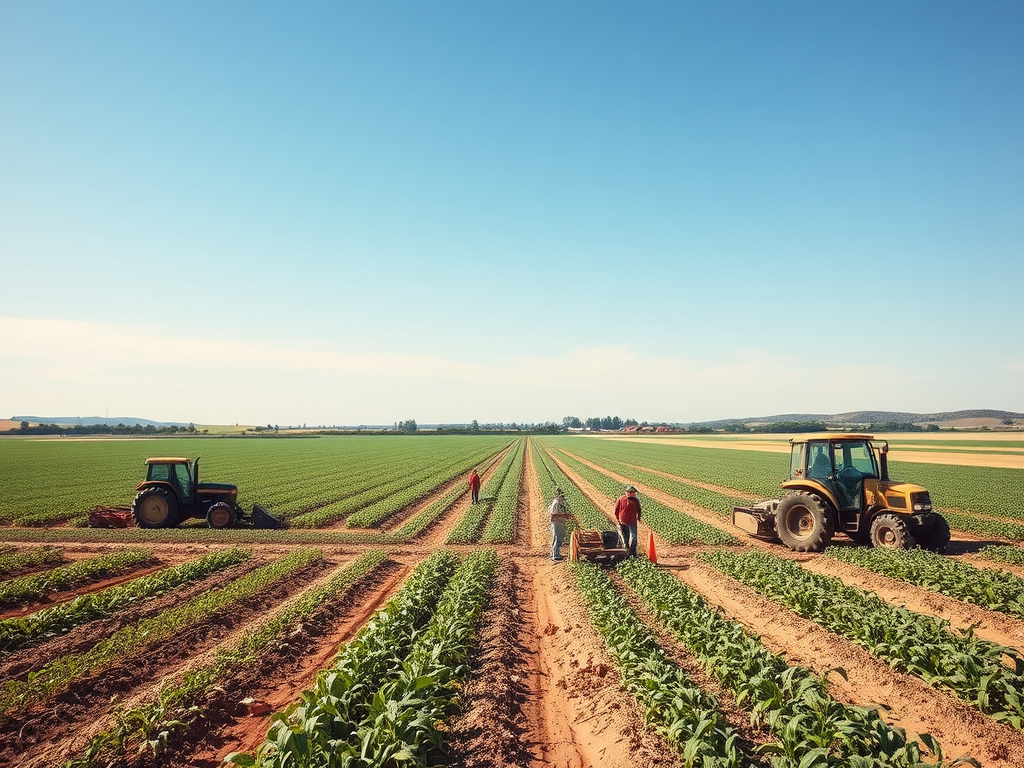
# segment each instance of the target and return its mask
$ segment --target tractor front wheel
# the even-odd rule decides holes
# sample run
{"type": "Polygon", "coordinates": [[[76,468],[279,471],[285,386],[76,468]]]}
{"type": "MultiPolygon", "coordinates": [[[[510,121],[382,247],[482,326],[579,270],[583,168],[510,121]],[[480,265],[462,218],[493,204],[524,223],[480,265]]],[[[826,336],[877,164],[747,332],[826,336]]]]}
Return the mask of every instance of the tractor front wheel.
{"type": "Polygon", "coordinates": [[[805,491],[798,491],[787,494],[780,500],[776,513],[776,527],[779,538],[792,550],[799,552],[820,552],[828,546],[834,534],[834,525],[831,513],[819,496],[805,491]]]}
{"type": "Polygon", "coordinates": [[[132,504],[131,511],[137,525],[142,528],[165,528],[177,525],[178,504],[175,496],[162,487],[152,487],[145,489],[138,493],[132,504]]]}
{"type": "Polygon", "coordinates": [[[874,519],[871,524],[871,543],[873,547],[879,548],[910,549],[917,545],[906,520],[897,515],[889,514],[881,514],[874,519]]]}
{"type": "Polygon", "coordinates": [[[218,502],[209,507],[206,518],[208,526],[213,529],[223,529],[231,527],[236,522],[236,514],[234,509],[226,503],[222,502],[218,502]]]}

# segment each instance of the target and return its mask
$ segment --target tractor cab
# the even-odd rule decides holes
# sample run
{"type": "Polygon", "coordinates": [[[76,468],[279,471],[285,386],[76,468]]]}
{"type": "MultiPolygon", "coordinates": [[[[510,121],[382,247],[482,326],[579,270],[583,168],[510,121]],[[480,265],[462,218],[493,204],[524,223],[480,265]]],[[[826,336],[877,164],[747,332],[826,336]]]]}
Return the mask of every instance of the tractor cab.
{"type": "Polygon", "coordinates": [[[862,435],[844,435],[840,437],[826,437],[791,440],[790,478],[782,487],[799,487],[809,480],[821,484],[833,500],[837,509],[842,512],[861,513],[865,505],[865,479],[888,479],[882,477],[888,446],[884,441],[877,445],[873,443],[870,437],[862,435]]]}
{"type": "Polygon", "coordinates": [[[193,478],[192,460],[185,458],[162,458],[150,458],[146,460],[147,472],[145,483],[163,483],[169,485],[176,495],[180,503],[190,504],[193,500],[198,474],[198,457],[195,466],[196,482],[193,478]]]}

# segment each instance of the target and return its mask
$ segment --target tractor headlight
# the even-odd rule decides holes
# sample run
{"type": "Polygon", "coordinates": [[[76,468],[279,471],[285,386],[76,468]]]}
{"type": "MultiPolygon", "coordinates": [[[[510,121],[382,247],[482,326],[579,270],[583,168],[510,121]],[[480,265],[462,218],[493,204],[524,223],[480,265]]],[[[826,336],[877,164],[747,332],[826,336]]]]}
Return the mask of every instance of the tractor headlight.
{"type": "Polygon", "coordinates": [[[911,493],[911,501],[913,512],[932,512],[932,506],[928,492],[920,493],[911,493]]]}
{"type": "Polygon", "coordinates": [[[914,512],[927,512],[932,510],[931,504],[915,504],[913,508],[914,512]]]}

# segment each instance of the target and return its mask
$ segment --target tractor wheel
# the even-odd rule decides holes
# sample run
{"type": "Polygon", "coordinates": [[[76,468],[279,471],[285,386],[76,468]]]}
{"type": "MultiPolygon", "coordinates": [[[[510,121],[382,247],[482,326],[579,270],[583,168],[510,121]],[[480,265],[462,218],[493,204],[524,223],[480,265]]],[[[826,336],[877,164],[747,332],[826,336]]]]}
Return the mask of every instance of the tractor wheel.
{"type": "Polygon", "coordinates": [[[950,529],[948,523],[942,515],[936,515],[932,526],[919,532],[917,536],[918,542],[922,548],[940,554],[944,553],[950,541],[951,537],[950,529]]]}
{"type": "Polygon", "coordinates": [[[910,549],[917,545],[906,520],[895,514],[880,514],[871,522],[871,543],[873,547],[879,548],[910,549]]]}
{"type": "Polygon", "coordinates": [[[803,491],[797,491],[788,494],[782,498],[776,512],[776,527],[779,538],[792,550],[799,552],[820,552],[831,543],[834,531],[833,519],[830,511],[818,495],[803,491]]]}
{"type": "Polygon", "coordinates": [[[163,488],[154,487],[145,489],[138,493],[132,504],[131,511],[137,525],[141,528],[162,528],[173,527],[178,524],[178,506],[176,497],[163,488]]]}
{"type": "Polygon", "coordinates": [[[212,505],[208,510],[206,518],[208,526],[213,529],[223,529],[231,527],[236,522],[236,514],[234,509],[226,503],[219,502],[212,505]]]}

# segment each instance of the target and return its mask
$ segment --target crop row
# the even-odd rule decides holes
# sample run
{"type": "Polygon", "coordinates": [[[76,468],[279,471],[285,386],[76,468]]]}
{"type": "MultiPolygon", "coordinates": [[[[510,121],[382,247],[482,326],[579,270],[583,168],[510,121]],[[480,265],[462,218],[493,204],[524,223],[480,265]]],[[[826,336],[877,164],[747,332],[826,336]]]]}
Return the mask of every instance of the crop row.
{"type": "Polygon", "coordinates": [[[82,595],[70,601],[42,609],[26,616],[0,620],[0,650],[12,650],[27,645],[39,639],[63,635],[75,627],[98,618],[109,615],[129,605],[164,593],[183,584],[201,579],[213,573],[241,562],[251,557],[251,550],[233,548],[214,552],[200,559],[188,561],[101,591],[82,595]]]}
{"type": "Polygon", "coordinates": [[[971,629],[962,632],[950,630],[948,622],[888,604],[873,594],[844,584],[838,579],[807,572],[796,563],[762,552],[741,554],[721,550],[701,553],[700,558],[738,581],[755,589],[774,601],[858,644],[893,668],[919,677],[932,686],[948,690],[997,720],[1020,730],[1024,724],[1024,656],[1015,650],[977,638],[971,629]]]}
{"type": "Polygon", "coordinates": [[[232,582],[223,588],[205,593],[186,603],[122,628],[84,652],[67,654],[49,662],[39,670],[29,673],[26,680],[9,680],[0,695],[0,718],[12,710],[66,689],[74,682],[103,669],[113,661],[129,658],[158,642],[173,637],[182,630],[207,619],[219,610],[259,593],[275,582],[322,559],[322,551],[306,549],[296,551],[232,582]]]}
{"type": "Polygon", "coordinates": [[[447,543],[454,544],[459,543],[463,544],[479,542],[481,538],[488,543],[509,543],[512,539],[522,474],[525,440],[519,440],[506,454],[498,466],[481,488],[478,504],[470,505],[459,522],[448,535],[447,543]]]}
{"type": "MultiPolygon", "coordinates": [[[[656,618],[696,657],[704,669],[735,695],[736,703],[750,710],[752,724],[765,727],[778,741],[758,747],[756,754],[773,756],[772,765],[778,768],[815,768],[855,766],[859,768],[921,764],[921,751],[917,742],[908,742],[903,730],[888,726],[874,709],[842,704],[829,695],[827,682],[802,666],[789,666],[783,657],[772,653],[738,622],[727,619],[700,596],[673,576],[641,558],[628,561],[617,567],[626,584],[639,594],[656,618]]],[[[933,754],[941,755],[941,748],[931,736],[922,733],[921,739],[933,754]]]]}
{"type": "Polygon", "coordinates": [[[1024,551],[1021,547],[1005,545],[989,545],[981,549],[979,554],[990,561],[998,563],[1003,563],[1011,565],[1024,566],[1024,551]]]}
{"type": "Polygon", "coordinates": [[[42,598],[46,594],[68,589],[98,578],[125,573],[156,561],[151,549],[128,549],[78,561],[40,573],[26,575],[0,583],[0,604],[9,604],[42,598]]]}
{"type": "MultiPolygon", "coordinates": [[[[648,496],[642,499],[643,522],[662,537],[674,544],[691,544],[700,543],[712,545],[733,544],[738,543],[736,537],[704,522],[669,507],[648,496]]],[[[559,458],[567,464],[571,469],[611,498],[617,498],[622,491],[622,484],[607,475],[591,468],[561,451],[559,458]]]]}
{"type": "Polygon", "coordinates": [[[482,539],[485,544],[512,543],[514,538],[520,492],[522,485],[526,445],[523,440],[513,448],[514,460],[498,492],[497,498],[493,503],[482,539]]]}
{"type": "Polygon", "coordinates": [[[562,491],[567,509],[572,518],[567,524],[567,532],[571,532],[574,527],[581,526],[586,529],[606,530],[613,527],[612,519],[600,511],[565,474],[535,440],[531,440],[531,447],[535,470],[545,501],[553,499],[556,488],[562,491]]]}
{"type": "Polygon", "coordinates": [[[684,765],[708,768],[738,768],[747,764],[739,745],[739,734],[720,716],[718,701],[705,692],[668,658],[653,632],[636,614],[615,588],[609,576],[594,564],[581,562],[570,566],[577,586],[589,610],[592,622],[606,642],[610,655],[620,672],[623,685],[644,708],[648,723],[684,756],[684,765]]]}
{"type": "Polygon", "coordinates": [[[1024,618],[1024,579],[1006,571],[995,569],[981,569],[922,549],[898,550],[886,548],[864,548],[830,547],[824,551],[826,555],[888,577],[904,581],[988,609],[1024,618]]]}
{"type": "Polygon", "coordinates": [[[0,555],[0,576],[9,574],[15,571],[47,565],[55,566],[65,562],[63,552],[59,549],[48,547],[35,548],[24,552],[14,552],[12,546],[9,551],[0,555]]]}
{"type": "Polygon", "coordinates": [[[464,665],[497,561],[493,551],[480,550],[461,563],[451,552],[437,551],[415,570],[400,590],[340,652],[333,668],[320,672],[313,688],[303,693],[301,701],[276,716],[265,742],[254,755],[233,753],[226,759],[239,765],[281,766],[343,765],[347,766],[424,765],[425,750],[440,743],[441,733],[436,725],[449,714],[456,693],[453,683],[464,671],[464,665]]]}
{"type": "Polygon", "coordinates": [[[212,662],[165,682],[154,699],[131,707],[122,707],[116,713],[114,725],[92,737],[82,754],[68,763],[68,768],[89,768],[108,764],[115,758],[130,754],[136,741],[158,753],[166,747],[173,733],[188,730],[192,722],[202,714],[201,705],[209,693],[244,667],[255,665],[261,657],[277,652],[290,634],[299,626],[324,610],[385,561],[386,555],[380,550],[370,550],[334,575],[325,584],[313,587],[275,611],[271,616],[246,630],[240,639],[230,645],[219,648],[212,662]]]}

